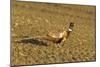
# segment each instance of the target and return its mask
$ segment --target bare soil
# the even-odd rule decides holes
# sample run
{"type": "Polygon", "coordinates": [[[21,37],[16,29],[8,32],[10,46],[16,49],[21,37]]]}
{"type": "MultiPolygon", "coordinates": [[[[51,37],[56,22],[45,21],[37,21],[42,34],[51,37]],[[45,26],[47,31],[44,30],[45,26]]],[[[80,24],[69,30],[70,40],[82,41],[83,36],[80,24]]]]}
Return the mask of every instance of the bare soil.
{"type": "Polygon", "coordinates": [[[94,6],[87,6],[64,4],[52,4],[48,3],[22,2],[17,2],[13,1],[12,3],[11,18],[12,19],[11,26],[11,64],[14,65],[23,65],[42,64],[47,64],[56,63],[75,62],[94,61],[96,60],[96,50],[95,35],[96,15],[95,17],[96,11],[95,12],[96,7],[94,6]],[[64,27],[67,29],[69,25],[70,22],[72,22],[75,24],[73,32],[72,32],[67,40],[63,45],[63,46],[58,47],[57,44],[52,43],[50,42],[46,42],[50,45],[46,45],[43,43],[35,43],[31,41],[21,43],[15,42],[25,38],[30,37],[41,36],[45,35],[49,32],[56,31],[62,31],[64,27]]]}

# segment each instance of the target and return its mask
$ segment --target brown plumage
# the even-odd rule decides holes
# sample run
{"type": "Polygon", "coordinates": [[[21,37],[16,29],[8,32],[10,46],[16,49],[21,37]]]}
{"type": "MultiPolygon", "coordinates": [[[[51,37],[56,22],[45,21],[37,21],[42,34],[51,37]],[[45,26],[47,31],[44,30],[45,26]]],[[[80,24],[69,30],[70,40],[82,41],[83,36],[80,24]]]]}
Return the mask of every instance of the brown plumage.
{"type": "Polygon", "coordinates": [[[51,32],[45,36],[35,37],[42,40],[52,41],[50,42],[57,43],[57,44],[65,41],[66,41],[73,29],[74,25],[75,24],[71,22],[68,29],[63,31],[64,32],[53,33],[51,32]]]}

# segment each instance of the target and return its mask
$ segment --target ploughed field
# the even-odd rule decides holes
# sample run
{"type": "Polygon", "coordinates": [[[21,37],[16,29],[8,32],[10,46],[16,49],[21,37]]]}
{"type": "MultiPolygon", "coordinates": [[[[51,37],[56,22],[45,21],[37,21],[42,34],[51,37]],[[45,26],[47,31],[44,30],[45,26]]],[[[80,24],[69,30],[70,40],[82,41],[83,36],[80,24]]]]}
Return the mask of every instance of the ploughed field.
{"type": "Polygon", "coordinates": [[[96,7],[94,6],[82,6],[76,5],[58,4],[41,3],[23,2],[15,2],[15,0],[12,4],[11,17],[12,22],[11,23],[11,64],[14,65],[25,65],[38,64],[42,64],[61,63],[70,62],[91,61],[95,61],[96,59],[95,51],[96,46],[95,41],[95,25],[96,23],[95,12],[96,7]],[[47,42],[48,44],[49,45],[44,45],[42,42],[38,43],[37,42],[35,43],[31,41],[27,42],[20,43],[16,42],[24,38],[31,37],[42,36],[47,35],[48,32],[57,31],[62,31],[64,27],[66,31],[68,27],[70,22],[73,22],[75,25],[73,30],[69,37],[64,44],[59,47],[55,44],[51,42],[47,42]]]}

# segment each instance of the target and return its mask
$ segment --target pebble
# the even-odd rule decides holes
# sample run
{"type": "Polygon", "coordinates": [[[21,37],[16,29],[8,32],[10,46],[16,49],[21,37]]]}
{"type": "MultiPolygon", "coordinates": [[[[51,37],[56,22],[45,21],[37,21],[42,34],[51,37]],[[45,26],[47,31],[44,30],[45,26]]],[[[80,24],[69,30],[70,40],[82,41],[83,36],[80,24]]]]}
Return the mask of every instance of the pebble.
{"type": "Polygon", "coordinates": [[[18,26],[18,23],[15,23],[15,26],[18,26]]]}
{"type": "Polygon", "coordinates": [[[18,53],[22,56],[27,56],[21,52],[18,53]]]}
{"type": "Polygon", "coordinates": [[[48,23],[50,21],[48,19],[44,19],[46,20],[44,21],[48,23]]]}

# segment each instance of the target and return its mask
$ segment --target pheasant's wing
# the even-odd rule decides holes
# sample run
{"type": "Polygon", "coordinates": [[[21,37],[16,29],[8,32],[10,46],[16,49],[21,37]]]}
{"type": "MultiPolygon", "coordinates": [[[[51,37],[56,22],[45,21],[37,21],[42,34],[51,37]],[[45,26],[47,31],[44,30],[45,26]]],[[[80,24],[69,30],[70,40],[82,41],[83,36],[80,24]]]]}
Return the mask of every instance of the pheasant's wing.
{"type": "Polygon", "coordinates": [[[61,38],[61,33],[59,32],[60,33],[54,32],[56,33],[49,33],[46,35],[54,38],[61,38]]]}

